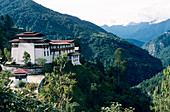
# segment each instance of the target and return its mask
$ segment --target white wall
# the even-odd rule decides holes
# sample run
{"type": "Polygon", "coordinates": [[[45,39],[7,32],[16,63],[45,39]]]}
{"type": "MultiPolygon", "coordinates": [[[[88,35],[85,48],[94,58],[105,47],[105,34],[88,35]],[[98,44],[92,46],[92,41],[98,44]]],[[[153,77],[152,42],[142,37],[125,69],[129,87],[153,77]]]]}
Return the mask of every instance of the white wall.
{"type": "Polygon", "coordinates": [[[18,55],[18,47],[12,47],[11,52],[11,56],[14,62],[15,59],[15,62],[18,62],[19,58],[18,57],[19,53],[18,55]]]}
{"type": "Polygon", "coordinates": [[[75,56],[71,56],[71,61],[73,65],[81,65],[80,61],[79,60],[79,55],[75,56]]]}
{"type": "Polygon", "coordinates": [[[31,63],[35,63],[35,59],[34,50],[34,43],[19,43],[18,50],[18,62],[17,60],[18,64],[24,64],[23,60],[22,56],[23,58],[24,52],[24,51],[28,52],[30,55],[31,59],[31,63]]]}
{"type": "Polygon", "coordinates": [[[47,63],[51,63],[52,61],[52,55],[50,55],[50,48],[46,49],[48,48],[43,49],[45,48],[35,48],[35,59],[40,58],[48,59],[47,60],[46,64],[47,63]],[[44,50],[46,52],[46,56],[44,56],[44,50]],[[47,50],[49,54],[48,56],[47,54],[47,50]]]}

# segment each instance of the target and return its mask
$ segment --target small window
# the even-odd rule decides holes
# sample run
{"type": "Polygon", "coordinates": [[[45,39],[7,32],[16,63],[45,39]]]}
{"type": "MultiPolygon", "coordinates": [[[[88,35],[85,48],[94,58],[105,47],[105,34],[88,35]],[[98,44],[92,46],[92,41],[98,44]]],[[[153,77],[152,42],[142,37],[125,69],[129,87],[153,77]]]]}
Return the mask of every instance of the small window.
{"type": "Polygon", "coordinates": [[[47,56],[49,56],[49,51],[47,51],[47,56]]]}
{"type": "Polygon", "coordinates": [[[44,56],[46,56],[46,51],[44,51],[44,56]]]}

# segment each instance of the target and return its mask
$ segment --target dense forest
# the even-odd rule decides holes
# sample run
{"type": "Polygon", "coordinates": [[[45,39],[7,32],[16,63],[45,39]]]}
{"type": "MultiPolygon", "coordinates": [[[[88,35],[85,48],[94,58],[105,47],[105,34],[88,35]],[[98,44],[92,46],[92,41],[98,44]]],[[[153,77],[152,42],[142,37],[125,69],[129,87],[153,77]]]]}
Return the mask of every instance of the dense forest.
{"type": "MultiPolygon", "coordinates": [[[[13,92],[7,84],[11,81],[7,78],[12,75],[9,71],[4,71],[0,72],[0,102],[0,111],[22,111],[26,112],[31,111],[60,111],[75,112],[80,111],[100,112],[98,111],[105,112],[119,111],[122,112],[151,112],[151,111],[164,109],[169,110],[167,99],[168,99],[167,95],[169,91],[168,87],[170,71],[169,67],[162,73],[165,74],[160,77],[162,78],[157,78],[156,85],[151,87],[154,93],[148,94],[144,94],[145,89],[145,85],[138,86],[137,88],[131,88],[124,82],[123,78],[124,72],[126,69],[126,62],[123,58],[124,50],[122,49],[117,49],[114,53],[115,62],[112,64],[107,71],[104,71],[104,67],[103,63],[99,60],[95,63],[92,63],[87,60],[81,59],[82,65],[74,66],[69,62],[65,54],[57,59],[57,57],[53,62],[53,63],[45,67],[49,67],[54,69],[47,69],[44,81],[40,85],[38,94],[33,92],[38,87],[34,84],[26,84],[23,88],[13,92]],[[117,62],[122,63],[119,69],[117,68],[117,62]],[[160,102],[159,98],[160,99],[165,102],[163,106],[160,102]],[[119,78],[116,71],[119,70],[120,76],[119,78]],[[160,79],[161,83],[157,83],[160,79]],[[165,95],[164,98],[160,96],[165,95]]],[[[151,79],[151,84],[156,83],[152,81],[155,78],[151,79]]]]}
{"type": "Polygon", "coordinates": [[[136,85],[146,79],[150,78],[154,75],[162,70],[162,65],[160,60],[150,56],[148,52],[120,38],[115,35],[108,33],[96,25],[86,21],[83,21],[75,17],[70,16],[59,13],[46,8],[36,3],[31,0],[14,0],[16,1],[8,0],[0,0],[0,13],[4,15],[9,14],[12,19],[13,19],[17,26],[21,27],[27,30],[27,32],[30,27],[33,31],[36,31],[47,35],[43,38],[54,39],[77,39],[79,42],[81,53],[85,58],[95,63],[100,58],[104,64],[106,70],[109,66],[114,61],[113,56],[114,51],[118,48],[123,48],[126,52],[125,59],[128,63],[126,75],[126,82],[130,84],[130,86],[136,85]]]}

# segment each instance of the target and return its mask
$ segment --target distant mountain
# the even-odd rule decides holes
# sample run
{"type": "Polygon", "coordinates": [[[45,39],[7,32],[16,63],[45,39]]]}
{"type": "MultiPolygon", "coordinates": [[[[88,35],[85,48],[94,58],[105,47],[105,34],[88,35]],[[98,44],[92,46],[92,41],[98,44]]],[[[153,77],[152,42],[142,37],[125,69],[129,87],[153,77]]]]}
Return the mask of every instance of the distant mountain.
{"type": "Polygon", "coordinates": [[[154,24],[156,23],[154,23],[144,22],[136,24],[130,24],[126,26],[119,25],[115,25],[111,26],[110,27],[106,25],[102,26],[101,27],[107,31],[117,35],[122,38],[126,38],[135,39],[146,42],[147,41],[148,41],[168,30],[170,30],[170,19],[167,20],[159,23],[154,24]]]}
{"type": "Polygon", "coordinates": [[[76,39],[79,43],[81,50],[81,55],[84,55],[85,59],[95,62],[96,60],[101,59],[106,67],[111,64],[113,64],[113,57],[114,51],[118,48],[123,48],[126,52],[126,56],[125,58],[128,62],[127,70],[126,75],[126,82],[131,85],[135,85],[139,83],[143,80],[151,77],[155,74],[162,70],[162,65],[160,60],[153,57],[146,51],[120,38],[115,35],[108,33],[104,30],[98,26],[86,21],[83,21],[77,18],[72,16],[59,13],[46,8],[38,4],[31,0],[0,0],[0,14],[9,14],[16,24],[18,26],[22,27],[27,30],[30,28],[34,31],[36,31],[47,35],[43,38],[54,39],[76,39]]]}
{"type": "Polygon", "coordinates": [[[124,39],[135,45],[139,47],[142,47],[143,46],[145,42],[140,41],[135,39],[124,39]]]}
{"type": "Polygon", "coordinates": [[[170,30],[157,37],[146,43],[142,46],[142,48],[148,50],[149,54],[151,54],[151,55],[160,59],[161,59],[164,66],[165,67],[169,65],[170,65],[170,30]]]}

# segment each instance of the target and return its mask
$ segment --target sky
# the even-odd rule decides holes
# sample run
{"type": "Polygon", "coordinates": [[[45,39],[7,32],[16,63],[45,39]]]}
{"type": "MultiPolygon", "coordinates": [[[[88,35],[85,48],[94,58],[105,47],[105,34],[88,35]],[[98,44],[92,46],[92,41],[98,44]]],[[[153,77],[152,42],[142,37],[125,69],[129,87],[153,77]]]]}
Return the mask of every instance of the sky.
{"type": "Polygon", "coordinates": [[[136,23],[145,22],[155,21],[157,23],[166,20],[170,18],[170,0],[32,0],[44,6],[53,10],[64,14],[68,14],[74,16],[75,16],[83,20],[89,21],[96,24],[100,26],[105,25],[105,24],[109,26],[114,25],[126,25],[132,22],[136,23]]]}

